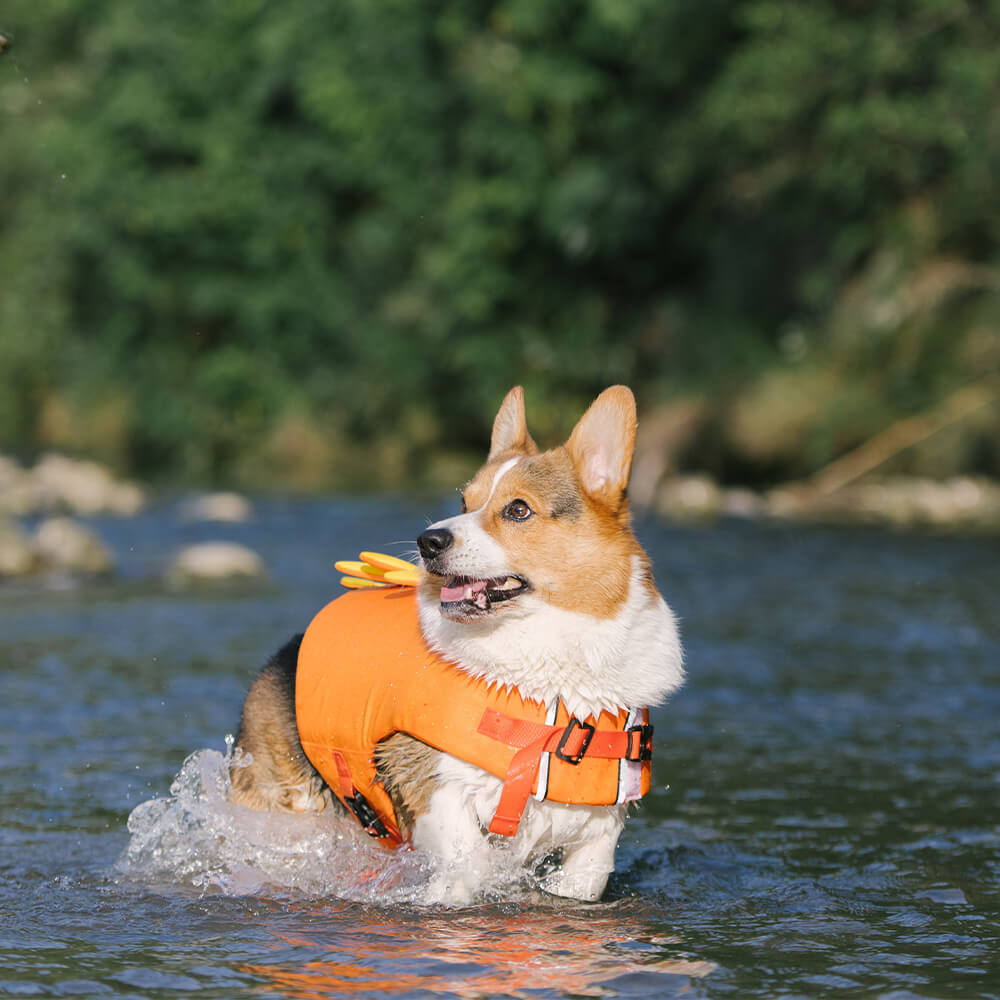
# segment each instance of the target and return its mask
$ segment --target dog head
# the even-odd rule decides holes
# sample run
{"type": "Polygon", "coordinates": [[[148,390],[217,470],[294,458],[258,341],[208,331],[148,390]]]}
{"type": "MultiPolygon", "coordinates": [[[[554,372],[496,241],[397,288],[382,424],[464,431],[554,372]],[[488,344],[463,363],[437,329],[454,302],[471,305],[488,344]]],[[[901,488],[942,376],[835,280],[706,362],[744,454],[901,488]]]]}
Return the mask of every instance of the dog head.
{"type": "Polygon", "coordinates": [[[623,385],[602,392],[581,419],[565,445],[540,454],[526,427],[523,391],[518,387],[508,393],[495,419],[488,461],[464,488],[461,514],[433,524],[418,537],[418,547],[429,578],[425,587],[438,591],[441,616],[471,625],[524,611],[529,595],[553,607],[583,612],[599,618],[613,616],[627,596],[632,556],[642,553],[630,529],[626,492],[635,441],[636,418],[633,394],[623,385]]]}
{"type": "Polygon", "coordinates": [[[522,390],[516,387],[507,395],[494,422],[488,461],[464,488],[462,512],[429,526],[417,539],[425,575],[418,592],[421,629],[429,645],[469,673],[549,705],[559,698],[580,717],[603,709],[656,704],[683,682],[682,655],[674,616],[656,589],[649,561],[632,532],[626,493],[635,441],[636,418],[633,394],[621,385],[602,392],[585,413],[564,445],[541,453],[527,431],[522,390]]]}

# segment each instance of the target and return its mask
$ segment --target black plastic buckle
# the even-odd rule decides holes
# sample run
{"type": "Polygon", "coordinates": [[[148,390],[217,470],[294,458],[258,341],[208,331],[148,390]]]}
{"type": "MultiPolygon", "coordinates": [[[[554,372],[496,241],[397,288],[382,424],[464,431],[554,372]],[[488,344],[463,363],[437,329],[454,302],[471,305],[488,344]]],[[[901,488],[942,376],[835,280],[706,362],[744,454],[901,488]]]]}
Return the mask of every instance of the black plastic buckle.
{"type": "Polygon", "coordinates": [[[556,757],[568,763],[576,765],[581,761],[588,748],[596,730],[594,724],[582,723],[572,716],[554,753],[556,757]],[[575,754],[564,753],[564,748],[569,738],[577,728],[587,731],[582,739],[580,750],[575,754]]]}
{"type": "Polygon", "coordinates": [[[368,834],[373,837],[382,838],[388,836],[389,832],[369,802],[356,790],[353,796],[344,800],[368,834]]]}
{"type": "Polygon", "coordinates": [[[625,759],[635,762],[648,761],[652,760],[652,746],[653,724],[648,724],[631,726],[627,731],[628,737],[628,746],[625,759]]]}

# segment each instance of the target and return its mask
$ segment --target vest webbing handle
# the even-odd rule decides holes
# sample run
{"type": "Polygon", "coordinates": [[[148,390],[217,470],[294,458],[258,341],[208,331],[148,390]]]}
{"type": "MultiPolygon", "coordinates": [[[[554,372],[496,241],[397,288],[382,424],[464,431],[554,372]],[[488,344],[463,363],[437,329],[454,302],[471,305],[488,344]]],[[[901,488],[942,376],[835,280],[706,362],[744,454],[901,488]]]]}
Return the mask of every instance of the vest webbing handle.
{"type": "Polygon", "coordinates": [[[560,759],[576,765],[584,757],[627,760],[637,762],[651,759],[652,749],[651,739],[653,729],[651,725],[636,725],[624,731],[597,729],[572,717],[566,726],[544,724],[511,717],[492,709],[486,709],[478,727],[479,733],[518,748],[507,770],[499,803],[489,827],[489,832],[511,837],[515,835],[538,773],[542,752],[555,752],[560,759]]]}

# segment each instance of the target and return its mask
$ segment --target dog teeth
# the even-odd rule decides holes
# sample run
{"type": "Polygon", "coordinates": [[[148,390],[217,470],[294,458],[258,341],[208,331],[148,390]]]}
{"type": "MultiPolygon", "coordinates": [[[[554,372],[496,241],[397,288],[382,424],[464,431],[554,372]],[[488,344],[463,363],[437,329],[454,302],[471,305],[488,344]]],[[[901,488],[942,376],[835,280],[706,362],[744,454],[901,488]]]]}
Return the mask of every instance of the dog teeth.
{"type": "Polygon", "coordinates": [[[505,597],[513,597],[526,588],[524,582],[513,576],[482,579],[455,577],[441,588],[441,604],[466,603],[482,611],[488,611],[493,600],[498,601],[505,597]]]}

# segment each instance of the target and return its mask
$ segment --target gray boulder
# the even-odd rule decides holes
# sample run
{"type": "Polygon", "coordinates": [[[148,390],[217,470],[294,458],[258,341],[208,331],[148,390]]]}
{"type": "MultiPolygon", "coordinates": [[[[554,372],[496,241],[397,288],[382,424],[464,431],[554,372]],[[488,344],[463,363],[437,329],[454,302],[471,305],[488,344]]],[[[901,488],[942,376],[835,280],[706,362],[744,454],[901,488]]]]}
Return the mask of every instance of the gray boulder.
{"type": "Polygon", "coordinates": [[[259,555],[246,546],[230,542],[217,541],[199,543],[188,546],[179,551],[169,566],[166,577],[171,586],[239,580],[253,580],[265,577],[265,566],[259,555]]]}
{"type": "Polygon", "coordinates": [[[37,551],[47,566],[72,573],[92,575],[107,575],[114,569],[114,560],[109,550],[92,530],[69,517],[53,517],[42,522],[35,535],[35,544],[37,551]]]}
{"type": "Polygon", "coordinates": [[[16,523],[0,513],[0,577],[17,577],[30,575],[40,569],[40,561],[35,548],[16,523]]]}

